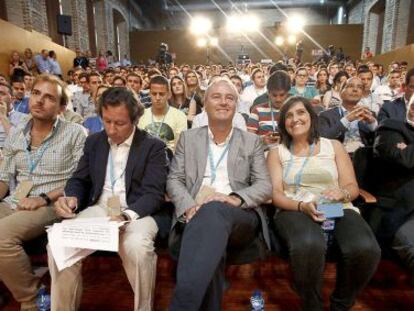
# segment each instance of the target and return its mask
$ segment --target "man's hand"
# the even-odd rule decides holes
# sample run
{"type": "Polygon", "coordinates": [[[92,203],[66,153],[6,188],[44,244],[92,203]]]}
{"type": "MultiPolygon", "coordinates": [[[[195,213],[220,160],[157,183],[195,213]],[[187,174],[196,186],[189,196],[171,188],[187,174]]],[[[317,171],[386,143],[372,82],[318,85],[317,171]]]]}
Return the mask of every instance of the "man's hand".
{"type": "Polygon", "coordinates": [[[27,210],[32,211],[38,209],[39,207],[46,206],[47,204],[46,200],[40,197],[31,197],[29,198],[24,198],[17,203],[17,209],[20,210],[27,210]]]}
{"type": "Polygon", "coordinates": [[[373,123],[376,120],[372,112],[367,108],[366,108],[362,116],[362,120],[368,123],[369,124],[373,123]]]}
{"type": "Polygon", "coordinates": [[[269,133],[262,136],[263,141],[265,145],[269,145],[276,144],[280,142],[280,135],[277,134],[279,133],[273,132],[269,132],[269,133]]]}
{"type": "Polygon", "coordinates": [[[187,223],[192,219],[199,209],[201,207],[197,205],[193,207],[192,207],[187,210],[186,209],[185,215],[186,224],[187,223]]]}
{"type": "Polygon", "coordinates": [[[62,218],[72,218],[76,217],[76,215],[73,211],[76,209],[77,205],[77,198],[75,197],[61,197],[55,202],[54,206],[54,210],[57,215],[58,216],[62,218]]]}
{"type": "Polygon", "coordinates": [[[227,195],[220,193],[214,193],[214,194],[206,198],[204,202],[202,203],[205,204],[213,201],[217,201],[229,204],[235,207],[240,207],[240,206],[242,202],[240,198],[236,196],[231,195],[227,195]]]}
{"type": "Polygon", "coordinates": [[[366,113],[366,107],[362,106],[356,106],[346,117],[350,123],[356,120],[362,121],[366,113]]]}

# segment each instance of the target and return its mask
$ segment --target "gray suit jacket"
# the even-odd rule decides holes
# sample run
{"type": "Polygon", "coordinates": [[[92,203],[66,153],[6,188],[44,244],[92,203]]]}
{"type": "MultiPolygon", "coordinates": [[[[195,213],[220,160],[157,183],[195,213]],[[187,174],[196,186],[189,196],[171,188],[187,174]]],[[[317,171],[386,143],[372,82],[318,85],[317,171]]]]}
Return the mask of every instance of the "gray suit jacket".
{"type": "MultiPolygon", "coordinates": [[[[265,214],[259,206],[271,198],[272,188],[270,178],[265,161],[262,141],[259,136],[234,128],[232,136],[230,140],[230,144],[227,162],[230,184],[233,192],[240,196],[245,202],[241,208],[254,208],[260,217],[262,228],[263,236],[268,247],[270,250],[270,240],[267,222],[265,214]]],[[[170,166],[170,171],[167,182],[167,192],[171,200],[175,206],[175,213],[173,221],[173,227],[179,217],[183,215],[186,210],[196,205],[195,198],[201,187],[206,167],[208,155],[208,127],[204,126],[182,132],[175,149],[175,155],[170,166]]]]}

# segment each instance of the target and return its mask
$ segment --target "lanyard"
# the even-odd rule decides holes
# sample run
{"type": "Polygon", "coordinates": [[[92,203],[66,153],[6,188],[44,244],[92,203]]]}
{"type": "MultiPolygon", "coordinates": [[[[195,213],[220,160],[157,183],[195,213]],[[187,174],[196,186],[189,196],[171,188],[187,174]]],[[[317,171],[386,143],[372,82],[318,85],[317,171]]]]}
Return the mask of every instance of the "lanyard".
{"type": "Polygon", "coordinates": [[[228,151],[230,145],[227,143],[225,147],[216,164],[214,164],[214,161],[212,152],[211,147],[209,142],[208,152],[208,156],[210,165],[210,171],[211,175],[210,180],[210,185],[211,185],[215,182],[217,169],[221,162],[224,158],[228,151]]]}
{"type": "MultiPolygon", "coordinates": [[[[164,115],[160,125],[158,127],[157,131],[156,136],[160,138],[160,134],[162,126],[169,111],[169,107],[168,105],[166,113],[164,115]]],[[[154,120],[154,116],[152,112],[151,113],[151,123],[154,124],[155,124],[154,120]]]]}
{"type": "MultiPolygon", "coordinates": [[[[297,192],[300,183],[302,178],[304,168],[309,160],[310,157],[313,153],[315,146],[313,142],[310,146],[309,154],[308,155],[304,160],[300,169],[296,175],[294,177],[295,192],[297,192]]],[[[284,173],[284,178],[283,178],[285,181],[292,167],[293,163],[293,143],[290,148],[290,153],[291,155],[288,166],[285,172],[284,173]]]]}
{"type": "Polygon", "coordinates": [[[30,175],[32,175],[33,172],[39,163],[49,145],[50,141],[50,140],[43,144],[41,148],[39,148],[36,152],[36,157],[34,158],[33,159],[29,150],[29,146],[25,138],[24,140],[24,147],[30,175]]]}
{"type": "Polygon", "coordinates": [[[271,103],[272,102],[269,102],[270,114],[271,114],[272,124],[273,132],[276,132],[276,125],[273,112],[274,112],[273,107],[271,103]]]}
{"type": "Polygon", "coordinates": [[[23,100],[20,100],[19,103],[15,109],[16,111],[21,112],[19,109],[23,103],[23,100]]]}
{"type": "Polygon", "coordinates": [[[110,176],[112,193],[114,193],[114,189],[116,182],[122,178],[126,170],[126,167],[124,168],[122,172],[119,176],[115,178],[114,167],[113,159],[111,149],[109,152],[109,164],[110,176]]]}

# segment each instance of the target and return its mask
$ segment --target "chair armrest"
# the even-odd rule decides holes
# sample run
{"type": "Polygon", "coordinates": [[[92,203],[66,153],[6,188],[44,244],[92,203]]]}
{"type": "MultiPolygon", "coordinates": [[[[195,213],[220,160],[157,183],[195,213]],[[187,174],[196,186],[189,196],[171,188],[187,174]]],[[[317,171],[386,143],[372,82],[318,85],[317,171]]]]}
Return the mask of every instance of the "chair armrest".
{"type": "Polygon", "coordinates": [[[370,193],[360,188],[359,190],[359,194],[362,199],[363,199],[364,203],[371,204],[377,203],[377,199],[370,193]]]}

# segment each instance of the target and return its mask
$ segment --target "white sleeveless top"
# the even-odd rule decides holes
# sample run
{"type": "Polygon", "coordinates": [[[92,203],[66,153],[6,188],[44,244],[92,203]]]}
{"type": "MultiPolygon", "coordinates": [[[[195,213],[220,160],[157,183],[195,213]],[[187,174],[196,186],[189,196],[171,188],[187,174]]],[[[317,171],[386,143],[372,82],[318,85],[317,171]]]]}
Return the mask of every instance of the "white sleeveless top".
{"type": "MultiPolygon", "coordinates": [[[[323,190],[330,188],[339,188],[337,167],[335,159],[335,152],[331,140],[324,138],[320,138],[320,149],[319,153],[315,154],[310,157],[302,171],[302,175],[298,187],[298,191],[302,191],[309,192],[318,197],[323,190]]],[[[307,157],[292,156],[290,150],[281,143],[278,147],[279,158],[280,158],[283,170],[283,183],[285,195],[290,198],[294,198],[296,193],[295,177],[300,171],[307,157]],[[290,168],[286,176],[286,171],[290,165],[290,168]]],[[[345,203],[343,208],[351,208],[358,211],[358,209],[352,206],[352,203],[345,203]]]]}

